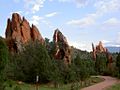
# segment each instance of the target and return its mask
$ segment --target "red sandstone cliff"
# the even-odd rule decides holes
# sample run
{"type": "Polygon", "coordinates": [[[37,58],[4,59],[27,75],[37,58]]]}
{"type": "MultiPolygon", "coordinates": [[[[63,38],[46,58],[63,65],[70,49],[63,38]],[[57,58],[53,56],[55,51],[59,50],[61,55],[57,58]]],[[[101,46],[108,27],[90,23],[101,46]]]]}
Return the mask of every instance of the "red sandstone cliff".
{"type": "Polygon", "coordinates": [[[32,27],[31,28],[29,22],[23,17],[22,19],[21,16],[19,14],[15,13],[12,14],[12,19],[9,18],[7,22],[6,32],[5,33],[7,44],[9,48],[9,50],[14,52],[21,51],[22,49],[22,45],[29,42],[29,41],[33,41],[37,40],[41,42],[42,43],[44,43],[44,40],[38,30],[36,26],[32,25],[32,27]]]}

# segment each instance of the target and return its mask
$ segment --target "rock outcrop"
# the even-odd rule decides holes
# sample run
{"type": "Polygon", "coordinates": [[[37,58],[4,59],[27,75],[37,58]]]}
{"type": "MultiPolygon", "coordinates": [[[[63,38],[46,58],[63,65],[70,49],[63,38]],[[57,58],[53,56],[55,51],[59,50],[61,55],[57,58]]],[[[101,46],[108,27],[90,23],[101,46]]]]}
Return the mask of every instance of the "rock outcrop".
{"type": "Polygon", "coordinates": [[[96,54],[99,53],[107,53],[107,48],[104,48],[102,42],[100,41],[98,45],[97,44],[95,48],[93,42],[92,45],[93,55],[94,61],[96,58],[96,54]]]}
{"type": "Polygon", "coordinates": [[[65,60],[63,61],[67,64],[70,64],[71,62],[71,48],[68,44],[66,37],[57,29],[56,29],[53,37],[53,41],[55,44],[55,49],[56,51],[54,55],[54,58],[60,60],[65,60]]]}
{"type": "Polygon", "coordinates": [[[110,64],[111,64],[113,60],[112,61],[112,56],[107,49],[108,48],[103,47],[103,45],[101,41],[100,41],[98,45],[97,45],[95,48],[93,43],[92,45],[93,53],[92,51],[93,55],[93,59],[96,60],[96,55],[99,53],[104,53],[105,54],[108,61],[108,66],[110,66],[110,64]]]}
{"type": "Polygon", "coordinates": [[[41,42],[42,44],[44,41],[44,40],[38,30],[36,26],[32,25],[32,26],[31,28],[29,22],[24,18],[26,17],[21,18],[21,16],[19,14],[15,13],[12,14],[12,19],[9,18],[7,22],[7,26],[5,34],[6,38],[6,41],[10,51],[14,52],[21,51],[22,49],[22,45],[23,45],[31,41],[33,41],[37,40],[41,42]]]}

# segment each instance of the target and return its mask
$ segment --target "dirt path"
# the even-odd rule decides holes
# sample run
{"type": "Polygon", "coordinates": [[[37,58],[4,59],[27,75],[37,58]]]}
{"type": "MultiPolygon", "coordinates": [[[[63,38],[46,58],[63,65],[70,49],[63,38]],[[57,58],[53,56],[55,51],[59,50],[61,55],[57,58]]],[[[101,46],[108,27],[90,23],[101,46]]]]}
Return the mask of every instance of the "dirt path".
{"type": "Polygon", "coordinates": [[[105,88],[106,88],[118,82],[119,81],[115,78],[107,76],[98,76],[105,79],[103,82],[90,86],[82,89],[80,90],[105,90],[105,88]]]}

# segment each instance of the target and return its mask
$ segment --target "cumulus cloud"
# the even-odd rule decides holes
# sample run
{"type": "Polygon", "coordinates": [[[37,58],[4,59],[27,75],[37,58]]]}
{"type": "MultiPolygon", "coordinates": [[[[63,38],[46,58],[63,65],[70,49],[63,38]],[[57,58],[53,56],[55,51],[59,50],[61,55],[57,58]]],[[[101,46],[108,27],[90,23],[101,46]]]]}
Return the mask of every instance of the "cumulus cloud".
{"type": "Polygon", "coordinates": [[[43,6],[44,8],[44,2],[47,0],[23,0],[27,9],[30,9],[31,12],[34,13],[38,12],[43,6]]]}
{"type": "Polygon", "coordinates": [[[69,45],[72,46],[73,46],[81,50],[92,51],[92,47],[90,42],[85,42],[73,41],[68,41],[69,45]]]}
{"type": "MultiPolygon", "coordinates": [[[[120,11],[120,0],[98,0],[94,1],[94,4],[95,12],[88,14],[86,15],[88,16],[86,16],[81,19],[76,20],[74,19],[67,22],[67,24],[81,27],[81,28],[86,27],[87,27],[96,23],[97,25],[97,20],[102,17],[106,14],[120,11]]],[[[104,28],[105,30],[106,26],[108,26],[106,27],[110,26],[110,28],[117,25],[118,27],[120,24],[120,20],[119,22],[117,18],[110,18],[110,19],[103,22],[102,25],[104,25],[103,29],[104,28]]],[[[89,0],[73,0],[80,4],[84,3],[82,4],[86,5],[85,4],[87,5],[89,2],[89,0]]]]}
{"type": "Polygon", "coordinates": [[[45,17],[52,17],[57,15],[59,13],[57,12],[51,12],[53,13],[46,14],[45,17]]]}
{"type": "Polygon", "coordinates": [[[51,29],[54,29],[55,28],[53,24],[48,20],[44,17],[42,17],[37,15],[33,15],[30,21],[30,24],[34,24],[35,25],[39,28],[41,23],[42,24],[43,24],[47,27],[51,29]]]}
{"type": "Polygon", "coordinates": [[[120,11],[120,0],[100,0],[98,1],[94,4],[94,5],[96,9],[96,13],[99,17],[99,15],[103,15],[107,13],[115,12],[116,11],[120,11]]]}
{"type": "Polygon", "coordinates": [[[95,22],[94,18],[88,16],[86,17],[85,17],[81,19],[68,21],[67,24],[70,25],[76,26],[81,28],[85,28],[90,26],[94,24],[95,24],[95,22]]]}
{"type": "Polygon", "coordinates": [[[35,25],[39,27],[39,25],[40,21],[44,19],[45,18],[35,15],[33,16],[32,17],[32,18],[30,22],[30,23],[35,25]]]}
{"type": "Polygon", "coordinates": [[[103,24],[112,26],[115,25],[120,25],[120,21],[116,18],[111,18],[105,21],[104,22],[103,24]]]}
{"type": "Polygon", "coordinates": [[[99,28],[102,30],[118,30],[120,27],[120,20],[114,17],[111,17],[113,18],[108,18],[110,19],[106,20],[99,25],[99,28]]]}

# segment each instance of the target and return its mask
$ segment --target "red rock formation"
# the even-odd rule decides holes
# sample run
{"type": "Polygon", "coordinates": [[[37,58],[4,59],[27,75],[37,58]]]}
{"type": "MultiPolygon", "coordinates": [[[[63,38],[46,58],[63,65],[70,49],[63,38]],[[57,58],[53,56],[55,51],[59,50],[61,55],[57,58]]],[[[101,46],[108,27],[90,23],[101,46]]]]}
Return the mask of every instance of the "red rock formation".
{"type": "Polygon", "coordinates": [[[98,45],[96,47],[96,51],[99,52],[106,52],[106,48],[104,48],[102,42],[100,41],[98,45]]]}
{"type": "Polygon", "coordinates": [[[42,43],[44,42],[44,40],[38,30],[36,26],[32,25],[32,26],[31,28],[29,22],[23,17],[21,20],[21,16],[19,14],[15,13],[12,14],[12,19],[8,19],[7,24],[6,32],[5,32],[7,44],[9,48],[10,51],[19,51],[17,50],[21,51],[22,49],[22,45],[28,43],[29,41],[33,41],[38,40],[42,43]]]}
{"type": "Polygon", "coordinates": [[[93,42],[92,44],[93,56],[94,61],[96,58],[96,53],[103,53],[101,52],[106,53],[107,49],[106,51],[106,48],[104,48],[102,42],[100,41],[98,45],[95,47],[94,46],[93,42]]]}
{"type": "Polygon", "coordinates": [[[112,56],[107,49],[108,48],[103,47],[103,45],[101,41],[100,41],[98,45],[95,47],[94,46],[92,43],[93,55],[93,59],[96,60],[96,57],[97,53],[105,53],[106,55],[107,60],[108,58],[108,66],[110,66],[110,64],[111,64],[113,60],[112,61],[112,56]]]}
{"type": "Polygon", "coordinates": [[[55,59],[62,60],[63,59],[66,64],[70,64],[71,62],[71,49],[69,45],[68,44],[66,37],[57,29],[56,28],[53,38],[53,40],[55,44],[56,51],[54,55],[55,59]]]}
{"type": "MultiPolygon", "coordinates": [[[[98,45],[97,44],[95,48],[93,42],[92,44],[93,54],[99,53],[103,53],[101,52],[106,53],[107,51],[107,49],[103,47],[103,45],[101,41],[100,41],[98,45]]],[[[92,55],[94,56],[96,55],[92,55]]],[[[95,58],[96,57],[94,57],[94,58],[95,58]]]]}
{"type": "Polygon", "coordinates": [[[33,41],[37,40],[41,42],[42,43],[44,43],[44,39],[42,38],[40,37],[42,37],[38,30],[36,26],[32,24],[31,32],[31,36],[33,41]]]}

